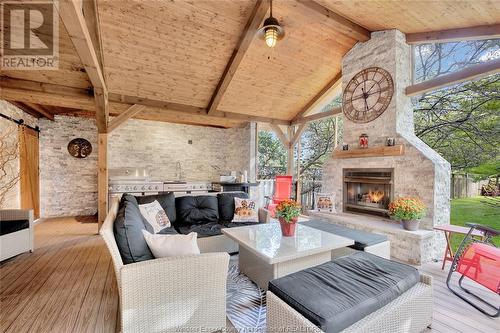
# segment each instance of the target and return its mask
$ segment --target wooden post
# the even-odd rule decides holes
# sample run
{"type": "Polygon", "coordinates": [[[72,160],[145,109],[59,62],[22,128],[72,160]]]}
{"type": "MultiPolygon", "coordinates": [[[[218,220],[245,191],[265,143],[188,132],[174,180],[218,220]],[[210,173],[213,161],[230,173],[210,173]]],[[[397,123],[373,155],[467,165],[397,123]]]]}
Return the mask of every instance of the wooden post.
{"type": "Polygon", "coordinates": [[[105,219],[107,214],[108,202],[108,179],[107,156],[107,142],[108,138],[107,133],[99,133],[98,136],[98,228],[100,228],[105,219]]]}
{"type": "Polygon", "coordinates": [[[338,144],[338,116],[336,116],[334,120],[335,128],[335,136],[334,149],[337,148],[338,144]]]}
{"type": "Polygon", "coordinates": [[[297,184],[296,191],[296,200],[300,205],[301,201],[301,193],[302,187],[300,169],[300,162],[301,146],[301,142],[300,137],[297,141],[297,159],[296,164],[297,162],[296,169],[296,180],[297,184]]]}
{"type": "Polygon", "coordinates": [[[294,146],[293,142],[289,139],[293,137],[293,127],[289,126],[287,129],[288,142],[289,142],[287,149],[287,174],[293,176],[294,168],[294,146]]]}

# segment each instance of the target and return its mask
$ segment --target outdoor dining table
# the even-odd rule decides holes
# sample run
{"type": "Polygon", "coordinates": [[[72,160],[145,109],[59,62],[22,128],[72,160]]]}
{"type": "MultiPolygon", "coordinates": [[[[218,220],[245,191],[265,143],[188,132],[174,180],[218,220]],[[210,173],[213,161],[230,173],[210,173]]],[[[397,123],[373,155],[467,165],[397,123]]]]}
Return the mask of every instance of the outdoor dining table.
{"type": "MultiPolygon", "coordinates": [[[[434,230],[440,230],[444,232],[446,241],[446,246],[444,255],[443,260],[442,269],[443,271],[447,260],[453,262],[454,256],[453,251],[451,247],[451,242],[450,244],[452,234],[460,234],[465,235],[469,232],[470,228],[466,227],[448,224],[443,225],[434,226],[434,230]]],[[[483,235],[480,231],[474,230],[472,234],[474,236],[483,237],[483,235]]]]}

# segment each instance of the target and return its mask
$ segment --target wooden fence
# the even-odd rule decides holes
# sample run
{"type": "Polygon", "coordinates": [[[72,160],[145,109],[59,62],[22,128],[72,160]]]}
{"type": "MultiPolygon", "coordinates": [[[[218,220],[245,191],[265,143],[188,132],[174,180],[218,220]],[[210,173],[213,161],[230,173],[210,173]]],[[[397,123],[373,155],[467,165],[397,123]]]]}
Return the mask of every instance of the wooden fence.
{"type": "Polygon", "coordinates": [[[478,196],[481,194],[481,187],[486,184],[487,184],[487,180],[479,181],[475,181],[470,175],[466,174],[465,175],[459,174],[452,174],[450,194],[452,199],[457,198],[464,198],[478,196]]]}

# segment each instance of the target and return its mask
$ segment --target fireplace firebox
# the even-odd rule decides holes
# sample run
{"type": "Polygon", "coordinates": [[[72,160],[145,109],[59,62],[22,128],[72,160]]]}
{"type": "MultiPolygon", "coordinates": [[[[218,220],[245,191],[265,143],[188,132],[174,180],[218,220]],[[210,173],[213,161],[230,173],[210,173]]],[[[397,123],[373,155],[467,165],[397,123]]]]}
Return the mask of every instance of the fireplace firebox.
{"type": "Polygon", "coordinates": [[[382,216],[388,216],[388,207],[393,195],[393,169],[372,169],[359,168],[355,169],[343,169],[344,181],[343,210],[353,212],[365,213],[382,216]]]}

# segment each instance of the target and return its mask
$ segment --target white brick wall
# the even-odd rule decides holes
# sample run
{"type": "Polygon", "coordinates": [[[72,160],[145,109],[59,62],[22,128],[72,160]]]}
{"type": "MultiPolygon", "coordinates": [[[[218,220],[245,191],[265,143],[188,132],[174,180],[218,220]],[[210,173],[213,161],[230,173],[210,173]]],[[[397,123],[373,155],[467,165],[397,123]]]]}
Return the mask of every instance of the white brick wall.
{"type": "MultiPolygon", "coordinates": [[[[175,165],[177,161],[181,162],[187,180],[214,180],[222,170],[249,170],[250,129],[246,128],[224,129],[140,120],[129,120],[121,127],[112,132],[108,141],[108,168],[129,167],[151,167],[153,177],[164,179],[173,179],[175,175],[175,165]],[[192,140],[192,144],[188,144],[188,140],[192,140]]],[[[80,215],[91,215],[97,211],[97,129],[93,119],[63,116],[56,116],[55,121],[41,120],[40,152],[41,190],[41,217],[80,215]],[[72,138],[81,137],[90,141],[93,147],[93,153],[85,159],[77,159],[68,154],[67,145],[72,138]]]]}
{"type": "Polygon", "coordinates": [[[150,167],[152,171],[152,177],[164,179],[175,179],[176,163],[181,162],[183,174],[187,180],[216,180],[221,172],[249,170],[250,164],[249,154],[250,146],[250,132],[249,127],[243,128],[223,129],[199,126],[182,125],[142,120],[130,120],[110,134],[108,163],[109,168],[130,167],[150,167]],[[192,139],[192,144],[187,143],[192,139]]]}

